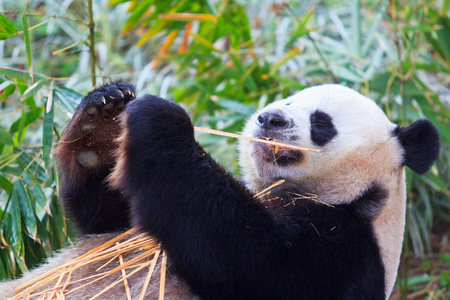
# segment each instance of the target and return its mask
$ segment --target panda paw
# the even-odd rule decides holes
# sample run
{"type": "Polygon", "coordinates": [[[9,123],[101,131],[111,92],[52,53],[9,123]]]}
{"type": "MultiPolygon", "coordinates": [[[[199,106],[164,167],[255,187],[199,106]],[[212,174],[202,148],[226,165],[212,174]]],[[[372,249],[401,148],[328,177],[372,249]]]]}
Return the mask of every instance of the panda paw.
{"type": "Polygon", "coordinates": [[[122,131],[121,129],[122,125],[119,116],[129,102],[135,99],[135,88],[132,84],[124,82],[116,82],[111,84],[105,85],[90,92],[83,98],[59,143],[56,152],[59,162],[63,169],[72,170],[73,163],[74,159],[84,170],[89,169],[94,170],[109,165],[114,161],[113,152],[117,147],[117,139],[122,131]]]}
{"type": "Polygon", "coordinates": [[[106,85],[92,91],[84,98],[78,109],[77,113],[81,113],[81,120],[80,125],[81,131],[86,132],[94,131],[103,125],[112,121],[117,121],[117,116],[124,110],[127,103],[135,99],[135,88],[132,84],[124,82],[117,82],[117,83],[106,85]]]}

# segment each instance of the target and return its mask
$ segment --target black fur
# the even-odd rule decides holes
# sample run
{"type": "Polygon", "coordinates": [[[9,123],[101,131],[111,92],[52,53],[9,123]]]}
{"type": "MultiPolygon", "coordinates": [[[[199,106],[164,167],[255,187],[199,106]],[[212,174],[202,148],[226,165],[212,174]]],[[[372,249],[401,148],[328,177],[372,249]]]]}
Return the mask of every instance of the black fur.
{"type": "Polygon", "coordinates": [[[65,131],[55,151],[59,167],[63,175],[60,193],[66,212],[75,222],[79,230],[85,234],[110,232],[125,228],[130,225],[128,202],[123,197],[121,191],[109,189],[106,179],[115,163],[112,153],[117,147],[115,140],[121,132],[118,116],[123,110],[126,104],[134,98],[135,88],[130,83],[119,82],[103,86],[90,92],[82,101],[78,107],[71,121],[65,131]]]}
{"type": "MultiPolygon", "coordinates": [[[[133,223],[160,240],[168,253],[176,272],[186,280],[194,291],[206,299],[385,299],[384,271],[375,237],[366,215],[361,214],[358,203],[365,200],[364,195],[353,204],[331,207],[309,200],[285,208],[283,214],[275,214],[265,208],[263,203],[257,202],[249,191],[216,163],[194,140],[193,129],[190,119],[183,109],[176,104],[153,96],[147,96],[129,103],[124,116],[127,132],[122,149],[125,162],[118,185],[131,202],[133,223]]],[[[290,193],[302,193],[297,190],[279,190],[274,196],[288,199],[290,193]]]]}
{"type": "Polygon", "coordinates": [[[313,114],[310,115],[310,122],[311,126],[310,129],[311,140],[319,146],[323,146],[327,143],[334,137],[337,135],[337,131],[332,121],[331,116],[324,112],[317,109],[313,114]]]}
{"type": "Polygon", "coordinates": [[[404,150],[404,158],[403,165],[407,165],[410,169],[419,174],[423,174],[427,172],[438,157],[439,153],[440,145],[439,133],[436,127],[427,119],[421,119],[406,127],[399,126],[393,131],[393,135],[397,137],[404,150]]]}

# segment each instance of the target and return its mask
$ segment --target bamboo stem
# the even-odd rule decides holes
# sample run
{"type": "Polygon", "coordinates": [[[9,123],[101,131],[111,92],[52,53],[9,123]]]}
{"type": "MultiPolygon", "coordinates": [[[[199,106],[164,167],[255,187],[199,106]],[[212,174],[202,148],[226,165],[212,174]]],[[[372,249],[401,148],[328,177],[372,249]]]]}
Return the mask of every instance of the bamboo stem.
{"type": "Polygon", "coordinates": [[[158,259],[160,255],[161,250],[159,248],[155,254],[153,259],[149,268],[149,272],[148,273],[139,297],[139,300],[144,300],[145,294],[147,290],[148,286],[152,276],[158,259]]]}
{"type": "Polygon", "coordinates": [[[90,61],[91,73],[92,83],[94,87],[96,85],[95,64],[96,64],[95,57],[95,41],[94,36],[95,30],[95,24],[93,20],[92,1],[93,0],[88,0],[88,9],[89,25],[88,25],[90,33],[89,35],[90,43],[90,61]]]}
{"type": "Polygon", "coordinates": [[[303,151],[320,152],[320,150],[302,147],[286,144],[280,142],[274,141],[270,141],[243,135],[232,133],[211,129],[194,126],[194,131],[212,134],[222,136],[235,138],[247,140],[257,142],[264,143],[269,145],[282,147],[290,149],[303,151]]]}
{"type": "Polygon", "coordinates": [[[166,277],[167,260],[167,256],[166,253],[163,253],[162,258],[161,268],[160,275],[160,281],[159,296],[159,300],[164,300],[165,285],[166,277]]]}

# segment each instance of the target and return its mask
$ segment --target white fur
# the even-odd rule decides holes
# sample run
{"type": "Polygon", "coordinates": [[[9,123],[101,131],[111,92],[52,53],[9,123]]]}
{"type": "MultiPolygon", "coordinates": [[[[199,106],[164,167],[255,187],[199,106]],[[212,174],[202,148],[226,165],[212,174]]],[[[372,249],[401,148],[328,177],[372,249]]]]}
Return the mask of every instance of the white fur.
{"type": "Polygon", "coordinates": [[[300,184],[307,192],[316,194],[321,201],[332,204],[348,203],[362,194],[373,182],[381,185],[389,192],[388,197],[381,213],[373,224],[380,248],[385,269],[386,287],[386,296],[390,295],[396,278],[402,246],[405,218],[405,205],[406,201],[404,169],[401,165],[403,151],[397,139],[391,136],[391,131],[396,127],[387,118],[380,108],[371,100],[348,88],[337,85],[324,85],[306,89],[286,99],[274,102],[250,118],[242,134],[257,137],[260,128],[256,123],[257,116],[263,112],[271,112],[280,113],[293,121],[295,125],[286,130],[284,142],[299,146],[319,149],[320,153],[304,152],[304,157],[299,163],[287,166],[278,166],[255,155],[251,142],[240,140],[240,161],[244,179],[249,189],[255,192],[263,189],[281,178],[288,178],[300,184]],[[316,146],[312,141],[310,135],[310,116],[317,109],[329,114],[338,133],[330,142],[321,147],[316,146]],[[295,142],[290,141],[289,137],[295,135],[299,137],[295,142]]]}

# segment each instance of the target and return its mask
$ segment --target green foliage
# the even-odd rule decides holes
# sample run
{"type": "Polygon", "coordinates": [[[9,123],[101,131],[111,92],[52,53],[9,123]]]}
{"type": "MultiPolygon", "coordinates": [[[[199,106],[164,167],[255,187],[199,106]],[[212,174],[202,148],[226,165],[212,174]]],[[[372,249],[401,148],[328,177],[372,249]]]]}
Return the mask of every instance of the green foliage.
{"type": "MultiPolygon", "coordinates": [[[[188,109],[196,125],[238,133],[249,115],[270,102],[287,96],[309,85],[334,82],[349,86],[377,101],[392,121],[405,126],[422,117],[429,118],[440,129],[443,149],[439,161],[425,177],[408,172],[408,210],[407,233],[404,255],[422,256],[433,251],[429,232],[437,222],[449,222],[449,205],[450,93],[448,88],[450,68],[450,23],[448,15],[448,1],[370,1],[316,2],[286,1],[282,3],[266,1],[199,0],[135,1],[125,0],[93,1],[95,32],[89,31],[87,2],[81,1],[67,1],[62,4],[51,0],[31,1],[25,8],[25,1],[4,0],[0,22],[0,53],[0,98],[2,105],[0,112],[0,262],[0,279],[18,275],[70,241],[71,232],[57,199],[58,178],[51,150],[83,94],[91,88],[92,65],[99,80],[124,79],[136,83],[139,94],[150,93],[175,99],[188,109]],[[95,42],[95,55],[90,56],[95,42]]],[[[237,174],[235,141],[202,134],[197,139],[222,163],[237,174]]],[[[426,279],[448,282],[448,273],[442,272],[426,279]]],[[[414,284],[409,280],[401,283],[403,297],[414,284]]]]}
{"type": "Polygon", "coordinates": [[[17,30],[18,31],[16,26],[4,16],[0,14],[0,40],[3,40],[13,35],[17,34],[17,30]]]}

